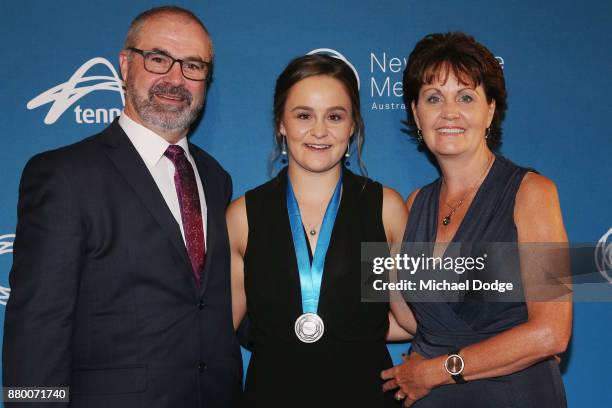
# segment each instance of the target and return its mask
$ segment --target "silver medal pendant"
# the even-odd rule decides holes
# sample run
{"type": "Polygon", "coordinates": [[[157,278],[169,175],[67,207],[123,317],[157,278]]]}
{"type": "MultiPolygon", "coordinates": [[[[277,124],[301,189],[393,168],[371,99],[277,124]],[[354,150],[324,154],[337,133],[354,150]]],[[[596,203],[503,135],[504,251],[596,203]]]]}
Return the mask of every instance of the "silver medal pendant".
{"type": "Polygon", "coordinates": [[[295,332],[300,341],[307,343],[313,343],[319,340],[323,336],[324,330],[324,323],[320,316],[314,313],[305,313],[298,317],[295,323],[295,332]]]}

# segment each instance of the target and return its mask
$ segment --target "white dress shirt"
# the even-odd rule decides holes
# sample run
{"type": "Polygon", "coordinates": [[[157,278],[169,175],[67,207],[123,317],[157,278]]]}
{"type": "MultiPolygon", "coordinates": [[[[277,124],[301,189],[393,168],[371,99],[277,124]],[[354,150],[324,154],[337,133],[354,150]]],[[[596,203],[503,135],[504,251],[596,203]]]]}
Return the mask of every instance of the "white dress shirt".
{"type": "MultiPolygon", "coordinates": [[[[167,205],[179,226],[184,240],[185,236],[177,193],[174,181],[175,167],[171,160],[164,155],[170,143],[154,132],[141,125],[122,112],[118,122],[141,157],[160,191],[167,205]]],[[[202,182],[193,158],[190,153],[187,138],[185,137],[175,144],[182,147],[188,160],[192,166],[195,174],[202,214],[204,236],[206,243],[207,231],[207,209],[202,182]]]]}

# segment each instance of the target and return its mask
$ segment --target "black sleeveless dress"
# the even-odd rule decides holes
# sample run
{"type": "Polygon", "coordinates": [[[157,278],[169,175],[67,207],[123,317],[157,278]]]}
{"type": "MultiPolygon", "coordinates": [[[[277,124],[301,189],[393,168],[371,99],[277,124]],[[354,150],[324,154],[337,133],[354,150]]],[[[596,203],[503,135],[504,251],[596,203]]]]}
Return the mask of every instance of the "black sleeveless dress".
{"type": "Polygon", "coordinates": [[[382,219],[382,185],[344,170],[342,196],[325,261],[318,311],[325,324],[325,333],[319,341],[309,344],[301,343],[294,331],[294,323],[302,313],[301,295],[299,277],[286,204],[287,172],[285,168],[275,179],[245,194],[249,229],[247,247],[244,259],[245,287],[250,328],[249,338],[252,348],[252,354],[247,374],[245,392],[245,407],[395,407],[392,393],[383,393],[380,372],[393,366],[384,340],[388,327],[388,303],[362,303],[360,295],[360,242],[386,242],[382,219]]]}
{"type": "MultiPolygon", "coordinates": [[[[418,324],[417,333],[412,343],[413,350],[428,358],[440,356],[478,342],[527,321],[527,309],[524,302],[487,303],[467,297],[458,302],[410,303],[418,324]]],[[[561,408],[567,406],[563,384],[557,362],[552,359],[547,359],[521,371],[502,377],[470,381],[465,384],[454,384],[437,387],[423,399],[414,404],[413,408],[446,407],[469,408],[561,408]]],[[[452,242],[517,242],[517,232],[514,220],[514,207],[516,195],[523,177],[530,169],[519,167],[501,156],[497,156],[489,172],[478,191],[452,242]]],[[[435,242],[436,236],[441,178],[420,189],[414,200],[403,242],[435,242]]]]}

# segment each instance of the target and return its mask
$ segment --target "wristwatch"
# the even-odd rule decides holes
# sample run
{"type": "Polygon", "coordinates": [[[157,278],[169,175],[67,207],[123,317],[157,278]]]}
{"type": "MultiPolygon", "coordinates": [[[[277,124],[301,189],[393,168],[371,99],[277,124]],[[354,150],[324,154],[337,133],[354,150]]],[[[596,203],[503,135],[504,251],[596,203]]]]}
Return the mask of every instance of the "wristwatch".
{"type": "Polygon", "coordinates": [[[450,374],[454,381],[458,384],[463,384],[467,382],[463,377],[462,374],[465,364],[463,358],[459,354],[460,350],[457,350],[449,353],[444,365],[445,370],[450,374]]]}

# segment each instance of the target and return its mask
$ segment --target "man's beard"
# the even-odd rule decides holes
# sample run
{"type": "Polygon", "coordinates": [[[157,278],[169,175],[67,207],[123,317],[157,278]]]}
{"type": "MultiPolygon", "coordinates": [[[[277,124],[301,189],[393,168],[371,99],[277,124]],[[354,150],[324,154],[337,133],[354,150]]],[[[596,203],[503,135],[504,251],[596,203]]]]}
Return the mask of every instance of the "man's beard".
{"type": "Polygon", "coordinates": [[[133,84],[128,78],[126,93],[131,103],[143,122],[147,123],[159,128],[170,131],[183,131],[188,129],[197,118],[202,110],[203,106],[203,101],[199,104],[195,106],[191,106],[193,101],[193,96],[188,90],[181,86],[175,86],[165,83],[159,83],[150,88],[146,98],[142,98],[137,93],[133,84]],[[167,105],[157,101],[155,95],[164,97],[164,95],[181,98],[186,104],[180,106],[167,105]]]}

